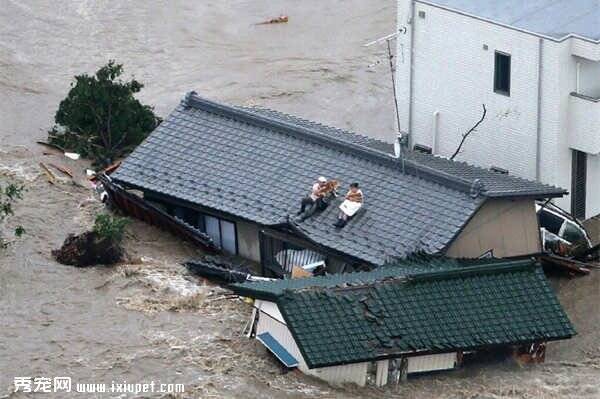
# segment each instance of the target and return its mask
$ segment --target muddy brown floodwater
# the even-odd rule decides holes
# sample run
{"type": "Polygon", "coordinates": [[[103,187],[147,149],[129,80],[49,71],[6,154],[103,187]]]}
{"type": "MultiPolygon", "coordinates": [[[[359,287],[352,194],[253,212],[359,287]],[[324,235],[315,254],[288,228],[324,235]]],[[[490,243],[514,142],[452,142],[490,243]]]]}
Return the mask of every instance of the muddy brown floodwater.
{"type": "Polygon", "coordinates": [[[189,275],[178,263],[197,254],[196,250],[174,237],[135,221],[127,229],[126,245],[131,261],[118,266],[80,269],[59,265],[50,258],[50,250],[60,245],[67,233],[87,230],[102,205],[93,197],[82,176],[86,163],[42,154],[33,142],[44,138],[58,103],[67,91],[73,74],[92,71],[113,57],[147,85],[140,96],[164,116],[189,89],[211,98],[239,104],[258,104],[391,140],[394,131],[389,72],[385,66],[385,48],[360,46],[367,41],[394,31],[395,2],[386,0],[176,1],[1,1],[0,6],[0,181],[16,180],[28,189],[4,231],[21,223],[28,233],[0,255],[0,399],[28,397],[12,390],[14,376],[44,377],[71,376],[73,383],[151,382],[186,384],[185,394],[95,395],[37,394],[41,397],[62,397],[305,398],[531,398],[600,397],[600,272],[583,278],[553,280],[561,300],[580,333],[574,340],[550,345],[546,364],[521,368],[510,362],[489,361],[458,371],[416,378],[396,389],[334,388],[295,372],[285,374],[260,345],[239,336],[249,313],[249,306],[218,288],[189,275]],[[38,167],[39,160],[63,164],[77,172],[77,185],[66,179],[50,186],[38,167]],[[290,16],[287,24],[254,26],[281,13],[290,16]]]}

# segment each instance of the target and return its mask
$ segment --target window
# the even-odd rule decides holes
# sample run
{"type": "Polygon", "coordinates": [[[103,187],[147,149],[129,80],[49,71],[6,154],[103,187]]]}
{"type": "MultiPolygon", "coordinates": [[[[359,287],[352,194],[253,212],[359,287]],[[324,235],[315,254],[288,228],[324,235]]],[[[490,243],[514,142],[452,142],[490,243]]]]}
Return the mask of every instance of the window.
{"type": "Polygon", "coordinates": [[[541,209],[538,214],[539,221],[540,227],[544,228],[551,233],[558,235],[562,226],[564,222],[564,219],[556,215],[555,214],[544,209],[541,209]]]}
{"type": "Polygon", "coordinates": [[[587,173],[586,169],[587,159],[586,153],[577,150],[573,150],[572,157],[572,171],[571,194],[571,213],[575,218],[584,219],[586,214],[586,187],[587,173]]]}
{"type": "Polygon", "coordinates": [[[567,221],[565,224],[562,235],[562,238],[568,241],[573,244],[583,243],[587,242],[585,235],[581,229],[575,224],[571,222],[567,221]]]}
{"type": "Polygon", "coordinates": [[[214,242],[225,251],[232,254],[237,254],[237,249],[236,228],[234,223],[211,216],[204,215],[203,219],[204,230],[207,235],[211,237],[214,242]]]}
{"type": "Polygon", "coordinates": [[[499,52],[495,52],[495,60],[494,83],[494,92],[505,95],[510,97],[511,73],[511,55],[499,52]]]}
{"type": "Polygon", "coordinates": [[[236,233],[235,224],[227,221],[222,220],[220,221],[221,227],[221,247],[227,252],[233,254],[237,254],[236,233]]]}

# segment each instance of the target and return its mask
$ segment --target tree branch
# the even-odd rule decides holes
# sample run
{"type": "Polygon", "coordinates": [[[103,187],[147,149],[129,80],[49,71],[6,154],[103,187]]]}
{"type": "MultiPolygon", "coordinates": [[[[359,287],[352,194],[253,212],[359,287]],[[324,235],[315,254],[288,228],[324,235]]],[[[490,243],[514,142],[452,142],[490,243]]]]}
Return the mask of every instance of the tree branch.
{"type": "Polygon", "coordinates": [[[483,113],[479,121],[465,133],[462,136],[461,142],[460,143],[458,147],[454,153],[450,158],[450,160],[454,160],[454,159],[460,152],[465,142],[469,135],[475,131],[484,120],[486,116],[487,112],[487,110],[485,104],[482,104],[483,109],[483,113]]]}

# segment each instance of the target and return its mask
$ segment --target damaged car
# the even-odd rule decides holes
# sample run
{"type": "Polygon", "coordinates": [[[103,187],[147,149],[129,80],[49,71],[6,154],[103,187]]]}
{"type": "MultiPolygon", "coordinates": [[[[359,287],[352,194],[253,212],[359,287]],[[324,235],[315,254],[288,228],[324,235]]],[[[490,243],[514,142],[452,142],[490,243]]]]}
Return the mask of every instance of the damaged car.
{"type": "Polygon", "coordinates": [[[592,243],[584,227],[571,215],[555,205],[548,203],[543,204],[537,203],[536,208],[540,229],[543,249],[558,255],[565,256],[575,252],[584,252],[592,248],[592,243]]]}

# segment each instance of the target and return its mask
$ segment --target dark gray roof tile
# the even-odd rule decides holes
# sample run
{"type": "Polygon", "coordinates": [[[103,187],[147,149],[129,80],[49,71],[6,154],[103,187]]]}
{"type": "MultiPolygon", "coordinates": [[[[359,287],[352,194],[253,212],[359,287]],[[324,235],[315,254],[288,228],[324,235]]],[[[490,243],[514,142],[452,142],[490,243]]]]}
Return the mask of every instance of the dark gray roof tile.
{"type": "Polygon", "coordinates": [[[327,210],[294,226],[298,231],[316,243],[377,265],[418,251],[439,252],[446,246],[488,196],[518,197],[524,195],[546,197],[561,195],[563,190],[491,172],[464,164],[413,153],[407,154],[404,174],[400,162],[384,151],[390,146],[373,139],[306,121],[272,111],[231,107],[206,100],[190,93],[171,114],[123,163],[112,177],[127,185],[160,193],[210,208],[264,225],[276,225],[287,223],[289,214],[293,214],[317,177],[322,175],[339,180],[344,190],[353,181],[359,181],[366,197],[364,209],[342,231],[333,227],[342,198],[337,199],[327,210]],[[476,179],[484,182],[485,190],[477,196],[471,196],[471,187],[476,179]]]}

